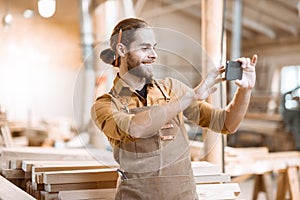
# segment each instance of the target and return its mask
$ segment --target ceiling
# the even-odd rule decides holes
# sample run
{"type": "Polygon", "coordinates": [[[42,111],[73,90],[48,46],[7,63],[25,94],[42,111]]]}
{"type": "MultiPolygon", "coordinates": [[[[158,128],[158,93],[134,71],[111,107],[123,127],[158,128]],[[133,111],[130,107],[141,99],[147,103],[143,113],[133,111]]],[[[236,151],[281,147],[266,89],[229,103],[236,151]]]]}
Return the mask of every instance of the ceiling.
{"type": "MultiPolygon", "coordinates": [[[[243,41],[244,45],[251,45],[251,43],[265,44],[270,43],[276,43],[284,41],[288,42],[291,41],[299,42],[300,22],[300,14],[297,7],[300,6],[300,0],[243,0],[243,14],[242,25],[243,33],[242,31],[243,41]]],[[[228,10],[227,8],[228,15],[232,14],[234,0],[227,0],[228,4],[228,10]]],[[[232,18],[228,16],[227,19],[228,24],[232,23],[232,18]]],[[[230,28],[227,29],[230,31],[230,28]]]]}
{"type": "MultiPolygon", "coordinates": [[[[242,0],[242,34],[243,46],[248,46],[249,48],[254,45],[275,44],[287,42],[294,43],[300,42],[300,15],[299,11],[300,7],[300,0],[242,0]]],[[[135,12],[137,16],[142,16],[148,19],[152,17],[162,16],[171,13],[176,12],[187,15],[196,19],[201,19],[201,0],[153,0],[149,1],[143,0],[133,0],[135,12]],[[145,6],[145,4],[151,4],[153,5],[149,11],[149,6],[145,6]]],[[[75,23],[79,24],[78,9],[79,9],[78,2],[80,1],[68,0],[57,0],[57,11],[54,16],[49,20],[58,21],[64,23],[75,23]]],[[[37,0],[0,0],[0,17],[5,11],[5,3],[10,2],[11,6],[12,13],[17,12],[12,9],[33,9],[37,14],[37,0]]],[[[226,22],[225,24],[229,37],[232,32],[233,26],[233,5],[236,0],[226,0],[226,22]]],[[[105,0],[94,0],[94,7],[105,0]]]]}
{"type": "MultiPolygon", "coordinates": [[[[242,37],[244,45],[272,43],[287,41],[299,42],[300,22],[300,0],[242,0],[242,37]]],[[[145,17],[152,17],[166,14],[169,12],[180,11],[185,14],[192,16],[200,20],[201,16],[201,1],[189,0],[182,1],[178,0],[159,0],[162,4],[162,10],[154,9],[151,11],[146,11],[145,17]]],[[[231,34],[233,29],[233,11],[235,0],[226,0],[224,5],[226,6],[226,21],[225,26],[229,34],[231,34]]],[[[135,4],[141,6],[142,2],[146,2],[143,0],[137,0],[135,4]]]]}

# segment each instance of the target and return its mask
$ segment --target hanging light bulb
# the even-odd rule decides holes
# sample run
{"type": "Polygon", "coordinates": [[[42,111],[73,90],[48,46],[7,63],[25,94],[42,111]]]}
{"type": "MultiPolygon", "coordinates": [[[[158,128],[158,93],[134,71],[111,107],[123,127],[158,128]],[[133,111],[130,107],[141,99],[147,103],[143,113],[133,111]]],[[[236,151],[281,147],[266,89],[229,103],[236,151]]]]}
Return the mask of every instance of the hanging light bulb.
{"type": "Polygon", "coordinates": [[[6,14],[4,16],[2,20],[3,27],[6,29],[9,28],[12,23],[13,19],[13,17],[10,11],[10,1],[8,0],[6,1],[5,2],[6,7],[5,10],[6,14]]]}
{"type": "Polygon", "coordinates": [[[55,13],[56,7],[56,1],[54,0],[38,0],[38,9],[39,13],[42,17],[47,18],[51,17],[55,13]]]}
{"type": "Polygon", "coordinates": [[[4,26],[10,26],[12,22],[13,18],[11,14],[9,13],[5,15],[3,19],[3,22],[4,26]]]}

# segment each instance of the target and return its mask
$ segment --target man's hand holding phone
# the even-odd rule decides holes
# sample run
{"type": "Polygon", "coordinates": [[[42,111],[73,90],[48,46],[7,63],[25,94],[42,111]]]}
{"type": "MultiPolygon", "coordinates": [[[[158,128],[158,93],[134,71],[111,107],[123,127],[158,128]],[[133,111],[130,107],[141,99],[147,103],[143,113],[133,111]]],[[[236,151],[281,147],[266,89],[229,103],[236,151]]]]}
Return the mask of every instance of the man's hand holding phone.
{"type": "Polygon", "coordinates": [[[236,84],[241,88],[247,89],[251,89],[254,87],[256,78],[255,69],[256,63],[257,65],[257,60],[258,58],[256,54],[254,54],[251,60],[248,58],[243,57],[238,59],[234,61],[230,61],[226,63],[225,79],[228,80],[235,80],[236,84]]]}
{"type": "Polygon", "coordinates": [[[237,61],[227,61],[226,64],[225,79],[228,80],[238,80],[236,79],[241,80],[242,78],[243,72],[243,68],[241,67],[242,63],[237,61]]]}

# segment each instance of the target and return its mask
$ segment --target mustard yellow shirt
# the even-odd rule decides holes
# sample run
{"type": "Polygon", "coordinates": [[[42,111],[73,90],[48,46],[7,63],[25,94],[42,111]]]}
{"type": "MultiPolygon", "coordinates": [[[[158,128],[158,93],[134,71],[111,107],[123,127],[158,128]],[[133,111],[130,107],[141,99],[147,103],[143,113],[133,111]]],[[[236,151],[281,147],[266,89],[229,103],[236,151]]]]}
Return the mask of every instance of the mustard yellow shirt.
{"type": "MultiPolygon", "coordinates": [[[[170,100],[173,100],[182,96],[191,89],[181,82],[173,78],[168,78],[161,80],[154,81],[147,86],[147,97],[146,99],[142,97],[132,88],[128,85],[118,76],[114,79],[114,85],[110,92],[97,98],[94,103],[91,110],[91,117],[98,127],[104,132],[111,144],[119,146],[120,142],[129,142],[137,139],[130,135],[129,127],[134,113],[129,110],[136,109],[142,110],[150,107],[148,106],[155,106],[162,105],[170,100]]],[[[224,125],[226,112],[222,109],[213,108],[212,105],[204,101],[195,101],[186,109],[177,115],[178,120],[183,121],[183,115],[188,119],[204,128],[208,128],[216,132],[229,133],[224,125]]]]}

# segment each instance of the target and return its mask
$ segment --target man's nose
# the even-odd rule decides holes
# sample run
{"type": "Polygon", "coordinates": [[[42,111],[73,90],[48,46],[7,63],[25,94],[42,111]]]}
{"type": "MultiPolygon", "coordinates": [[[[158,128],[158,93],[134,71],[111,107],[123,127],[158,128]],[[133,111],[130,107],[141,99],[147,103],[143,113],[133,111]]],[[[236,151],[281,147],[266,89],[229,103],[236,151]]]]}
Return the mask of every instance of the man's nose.
{"type": "Polygon", "coordinates": [[[148,56],[149,58],[156,59],[157,58],[157,54],[155,50],[156,49],[151,49],[148,56]]]}

